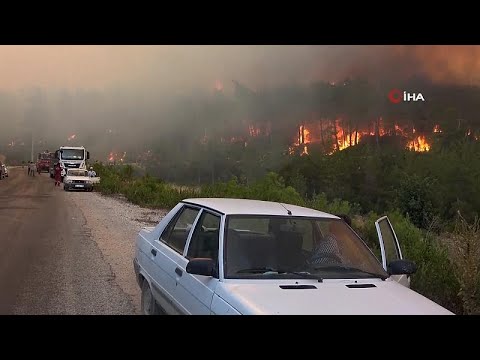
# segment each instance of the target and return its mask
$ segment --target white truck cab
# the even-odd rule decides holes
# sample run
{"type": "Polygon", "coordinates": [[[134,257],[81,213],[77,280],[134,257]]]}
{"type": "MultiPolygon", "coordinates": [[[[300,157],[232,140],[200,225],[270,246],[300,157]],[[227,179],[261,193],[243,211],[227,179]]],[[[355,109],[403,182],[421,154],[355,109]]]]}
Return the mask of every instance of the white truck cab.
{"type": "Polygon", "coordinates": [[[88,160],[90,156],[88,151],[86,151],[85,147],[61,146],[55,153],[55,158],[58,159],[61,168],[61,172],[62,180],[66,174],[68,169],[79,169],[86,170],[86,160],[88,160]]]}

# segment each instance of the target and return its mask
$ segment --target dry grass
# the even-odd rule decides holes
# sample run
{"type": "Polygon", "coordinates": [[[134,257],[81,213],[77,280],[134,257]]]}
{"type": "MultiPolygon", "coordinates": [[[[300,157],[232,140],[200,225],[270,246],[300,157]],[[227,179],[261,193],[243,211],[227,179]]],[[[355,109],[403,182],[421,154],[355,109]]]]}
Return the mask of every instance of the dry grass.
{"type": "Polygon", "coordinates": [[[455,229],[451,234],[448,234],[444,241],[446,245],[455,270],[455,275],[460,284],[460,292],[458,294],[462,301],[463,309],[464,314],[480,314],[480,221],[477,216],[473,223],[469,223],[458,213],[455,229]]]}

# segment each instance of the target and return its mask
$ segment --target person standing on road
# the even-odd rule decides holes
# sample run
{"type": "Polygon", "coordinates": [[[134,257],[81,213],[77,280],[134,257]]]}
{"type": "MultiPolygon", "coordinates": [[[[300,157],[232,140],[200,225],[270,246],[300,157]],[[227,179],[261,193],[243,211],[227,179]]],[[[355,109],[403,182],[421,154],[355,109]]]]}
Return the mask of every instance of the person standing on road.
{"type": "Polygon", "coordinates": [[[88,176],[91,177],[96,177],[96,173],[93,168],[94,167],[90,167],[90,170],[88,172],[88,176]]]}
{"type": "Polygon", "coordinates": [[[29,175],[34,176],[35,176],[36,166],[37,165],[33,162],[30,162],[29,167],[29,175]]]}
{"type": "Polygon", "coordinates": [[[60,188],[61,178],[61,168],[59,164],[57,163],[54,169],[55,186],[59,186],[60,188]]]}

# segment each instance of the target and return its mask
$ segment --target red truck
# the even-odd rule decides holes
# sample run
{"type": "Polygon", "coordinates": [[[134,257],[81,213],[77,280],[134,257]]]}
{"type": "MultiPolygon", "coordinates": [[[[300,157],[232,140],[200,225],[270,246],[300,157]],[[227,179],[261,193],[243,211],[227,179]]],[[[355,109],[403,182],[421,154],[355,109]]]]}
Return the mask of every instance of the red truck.
{"type": "Polygon", "coordinates": [[[42,171],[47,172],[51,171],[50,170],[50,165],[54,158],[55,153],[53,152],[45,151],[41,153],[38,153],[37,163],[36,165],[38,173],[41,173],[42,171]]]}

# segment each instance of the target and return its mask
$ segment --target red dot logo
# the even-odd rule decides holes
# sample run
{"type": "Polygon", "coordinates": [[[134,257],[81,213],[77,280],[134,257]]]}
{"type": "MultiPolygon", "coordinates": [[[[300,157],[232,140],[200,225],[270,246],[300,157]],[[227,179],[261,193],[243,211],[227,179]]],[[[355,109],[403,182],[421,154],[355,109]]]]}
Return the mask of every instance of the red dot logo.
{"type": "Polygon", "coordinates": [[[402,91],[401,91],[398,89],[393,89],[389,92],[388,97],[391,102],[396,104],[401,102],[402,100],[402,91]]]}

